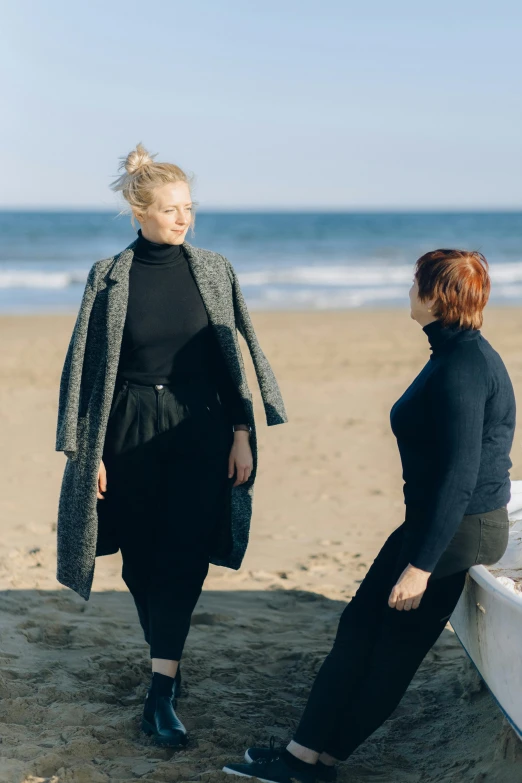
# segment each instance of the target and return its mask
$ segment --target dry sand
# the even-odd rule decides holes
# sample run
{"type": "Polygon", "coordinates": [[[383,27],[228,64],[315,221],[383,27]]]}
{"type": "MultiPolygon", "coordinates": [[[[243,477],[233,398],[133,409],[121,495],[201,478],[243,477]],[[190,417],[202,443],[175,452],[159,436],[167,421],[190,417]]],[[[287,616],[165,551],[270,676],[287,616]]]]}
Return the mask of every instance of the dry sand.
{"type": "MultiPolygon", "coordinates": [[[[55,517],[64,456],[53,452],[58,379],[74,319],[67,317],[0,317],[0,420],[2,433],[0,575],[0,783],[42,780],[94,783],[105,781],[230,781],[219,770],[225,761],[240,758],[246,744],[288,737],[303,706],[312,678],[330,645],[343,605],[353,594],[387,534],[402,522],[400,464],[388,423],[388,410],[428,357],[426,338],[404,311],[379,312],[254,314],[259,336],[281,382],[291,422],[283,427],[265,428],[258,399],[260,466],[250,549],[241,572],[213,568],[194,618],[182,666],[186,690],[177,710],[191,732],[191,747],[178,754],[153,747],[139,732],[140,711],[148,681],[149,661],[131,599],[121,579],[119,556],[98,559],[93,596],[88,603],[55,582],[55,517]]],[[[340,782],[422,783],[432,781],[451,783],[514,783],[522,781],[522,749],[448,627],[422,666],[394,716],[341,768],[340,782]]],[[[490,310],[483,331],[504,357],[520,400],[522,391],[522,310],[490,310]]],[[[515,438],[513,478],[522,478],[521,443],[515,438]]]]}

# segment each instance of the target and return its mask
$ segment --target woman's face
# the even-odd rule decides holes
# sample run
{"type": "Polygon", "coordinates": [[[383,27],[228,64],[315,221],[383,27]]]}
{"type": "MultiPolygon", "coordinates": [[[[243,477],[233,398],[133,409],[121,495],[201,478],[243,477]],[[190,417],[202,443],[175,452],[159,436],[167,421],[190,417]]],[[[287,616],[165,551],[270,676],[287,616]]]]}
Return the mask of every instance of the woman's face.
{"type": "Polygon", "coordinates": [[[424,326],[436,320],[431,311],[434,303],[433,300],[422,302],[419,298],[419,289],[417,280],[414,278],[413,283],[409,291],[411,318],[416,321],[422,326],[424,326]]]}
{"type": "Polygon", "coordinates": [[[152,242],[175,245],[179,245],[183,243],[192,219],[192,202],[189,186],[184,182],[175,182],[158,187],[155,192],[155,200],[145,214],[134,212],[135,216],[141,227],[143,236],[152,242]]]}

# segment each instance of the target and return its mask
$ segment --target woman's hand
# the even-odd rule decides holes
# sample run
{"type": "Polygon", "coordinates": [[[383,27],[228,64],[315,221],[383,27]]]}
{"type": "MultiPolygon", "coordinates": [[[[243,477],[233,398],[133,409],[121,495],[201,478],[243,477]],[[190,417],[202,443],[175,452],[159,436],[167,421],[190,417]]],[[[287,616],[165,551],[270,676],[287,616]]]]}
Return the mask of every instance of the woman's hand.
{"type": "Polygon", "coordinates": [[[426,589],[428,580],[430,576],[430,572],[424,571],[409,564],[404,570],[392,590],[388,602],[389,608],[394,608],[400,611],[408,611],[412,609],[417,609],[420,604],[423,595],[426,589]]]}
{"type": "Polygon", "coordinates": [[[238,430],[234,432],[234,441],[229,456],[228,473],[228,477],[232,479],[235,469],[236,473],[236,480],[233,486],[236,487],[246,482],[250,476],[253,468],[253,457],[249,442],[249,431],[238,430]]]}
{"type": "Polygon", "coordinates": [[[98,478],[97,499],[104,499],[104,495],[101,493],[106,491],[107,487],[107,483],[106,470],[103,461],[101,461],[98,473],[98,478]]]}

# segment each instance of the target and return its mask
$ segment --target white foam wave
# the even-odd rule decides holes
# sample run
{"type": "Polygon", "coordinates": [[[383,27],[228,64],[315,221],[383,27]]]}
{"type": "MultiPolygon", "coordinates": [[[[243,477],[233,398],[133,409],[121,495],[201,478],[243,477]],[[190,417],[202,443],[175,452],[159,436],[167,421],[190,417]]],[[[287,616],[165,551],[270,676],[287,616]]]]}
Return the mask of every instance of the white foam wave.
{"type": "Polygon", "coordinates": [[[300,288],[292,291],[269,287],[260,290],[258,296],[248,296],[248,304],[253,309],[315,309],[319,310],[332,309],[349,309],[362,307],[371,304],[400,303],[405,306],[408,300],[403,287],[369,288],[351,289],[345,288],[330,289],[300,288]]]}
{"type": "Polygon", "coordinates": [[[270,269],[251,272],[239,272],[239,278],[242,285],[249,286],[284,285],[351,286],[380,286],[384,283],[406,284],[412,280],[412,266],[387,267],[339,266],[304,266],[279,269],[270,269]]]}
{"type": "MultiPolygon", "coordinates": [[[[346,289],[345,294],[361,297],[367,297],[367,289],[373,289],[372,298],[390,298],[387,292],[392,287],[401,287],[399,296],[403,296],[406,288],[412,281],[413,269],[411,265],[388,266],[384,265],[325,265],[272,268],[239,272],[240,285],[251,288],[274,288],[282,286],[298,289],[329,287],[346,289]]],[[[65,289],[71,286],[84,285],[88,274],[86,269],[51,270],[39,269],[28,269],[26,264],[23,268],[14,268],[0,267],[0,289],[20,288],[31,289],[65,289]]],[[[522,283],[522,262],[492,264],[490,270],[494,291],[497,295],[510,297],[514,295],[509,288],[522,283]]],[[[288,288],[285,288],[284,296],[288,296],[288,288]]]]}
{"type": "MultiPolygon", "coordinates": [[[[261,270],[253,272],[243,272],[239,275],[241,284],[247,286],[288,285],[349,286],[347,287],[394,285],[408,285],[412,280],[414,268],[410,265],[402,265],[393,267],[382,265],[376,266],[369,265],[365,266],[308,266],[261,270]]],[[[522,282],[522,262],[515,263],[501,263],[490,266],[490,273],[493,284],[498,283],[513,283],[522,282]]]]}
{"type": "Polygon", "coordinates": [[[66,289],[72,285],[81,284],[85,284],[87,277],[87,271],[66,271],[62,272],[52,271],[31,271],[12,269],[0,270],[0,289],[19,288],[42,289],[66,289]]]}

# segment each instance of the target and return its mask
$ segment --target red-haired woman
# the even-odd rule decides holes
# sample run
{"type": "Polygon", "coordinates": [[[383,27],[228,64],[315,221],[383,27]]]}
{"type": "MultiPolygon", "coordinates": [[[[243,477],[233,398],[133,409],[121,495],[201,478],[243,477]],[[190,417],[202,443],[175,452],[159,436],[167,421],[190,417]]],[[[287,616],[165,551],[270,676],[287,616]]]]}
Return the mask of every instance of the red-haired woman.
{"type": "Polygon", "coordinates": [[[430,343],[432,355],[424,368],[391,410],[391,425],[398,442],[403,471],[406,511],[404,523],[390,535],[355,595],[342,614],[334,645],[319,671],[296,733],[286,749],[248,748],[245,764],[229,764],[224,770],[279,783],[335,779],[335,761],[345,759],[388,718],[398,704],[423,659],[442,632],[459,599],[469,566],[497,562],[506,549],[509,529],[506,506],[510,495],[510,453],[515,427],[515,401],[511,382],[500,356],[481,335],[482,313],[488,299],[490,287],[487,261],[480,253],[439,249],[418,259],[410,295],[411,317],[421,325],[430,343]]]}

